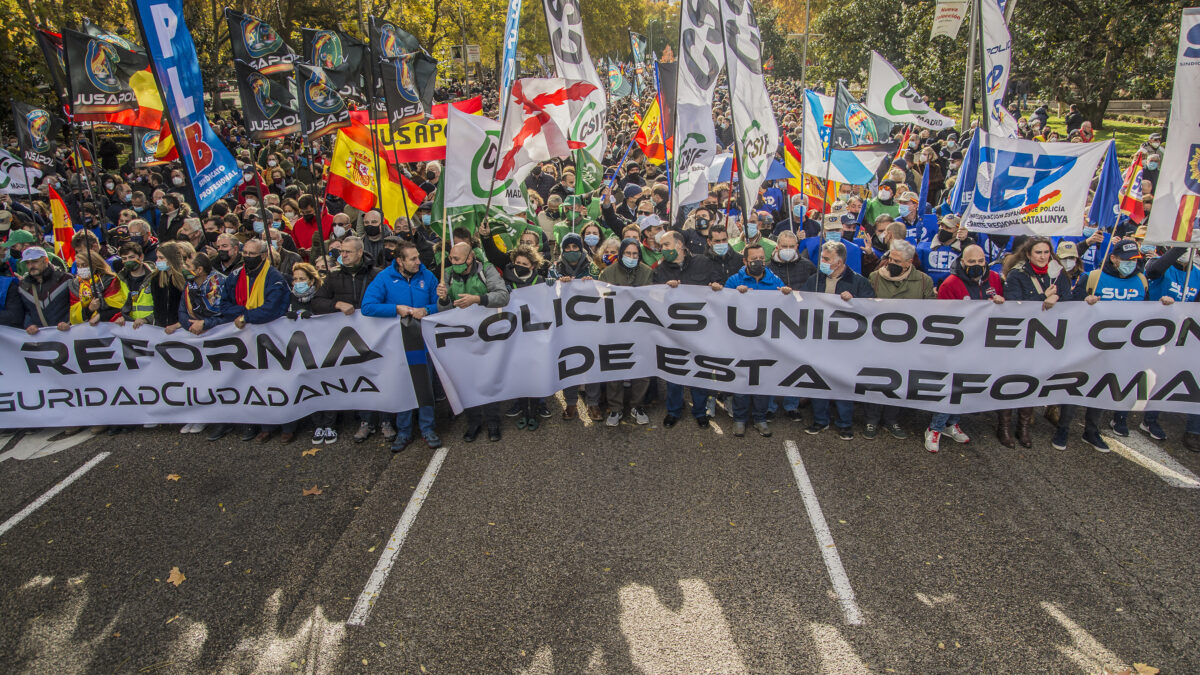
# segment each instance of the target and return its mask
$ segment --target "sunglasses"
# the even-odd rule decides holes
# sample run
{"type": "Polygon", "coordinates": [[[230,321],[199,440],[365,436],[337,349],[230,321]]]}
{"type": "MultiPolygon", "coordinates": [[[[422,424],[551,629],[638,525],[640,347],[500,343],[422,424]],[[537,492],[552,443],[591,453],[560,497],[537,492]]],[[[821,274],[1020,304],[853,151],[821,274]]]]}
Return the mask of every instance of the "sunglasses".
{"type": "Polygon", "coordinates": [[[638,215],[651,215],[652,212],[648,211],[640,211],[639,210],[638,215]]]}

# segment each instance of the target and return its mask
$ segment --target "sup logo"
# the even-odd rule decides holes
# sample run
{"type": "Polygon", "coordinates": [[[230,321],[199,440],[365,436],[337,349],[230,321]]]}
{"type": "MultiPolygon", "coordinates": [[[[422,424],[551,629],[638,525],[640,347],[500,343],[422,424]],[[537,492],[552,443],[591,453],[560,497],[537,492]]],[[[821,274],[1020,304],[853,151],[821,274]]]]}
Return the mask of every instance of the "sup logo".
{"type": "Polygon", "coordinates": [[[247,79],[247,83],[256,103],[265,118],[275,117],[282,107],[271,95],[271,83],[267,78],[257,73],[252,73],[247,79]]]}
{"type": "Polygon", "coordinates": [[[323,68],[336,68],[344,64],[346,60],[340,36],[331,31],[318,31],[314,37],[312,58],[317,65],[323,68]]]}
{"type": "Polygon", "coordinates": [[[119,63],[119,54],[114,46],[104,41],[93,40],[88,43],[85,68],[89,80],[96,89],[108,94],[118,93],[122,88],[121,83],[115,73],[115,64],[119,63]]]}
{"type": "Polygon", "coordinates": [[[332,114],[340,112],[345,109],[345,102],[334,89],[323,71],[313,70],[306,82],[304,88],[306,104],[310,109],[319,114],[332,114]]]}
{"type": "Polygon", "coordinates": [[[1076,157],[1045,154],[1035,155],[1002,150],[985,146],[980,149],[980,162],[994,164],[990,188],[981,184],[974,196],[974,206],[989,212],[1004,211],[1032,205],[1038,205],[1044,199],[1052,199],[1058,192],[1053,185],[1074,167],[1077,161],[1076,157]]]}
{"type": "Polygon", "coordinates": [[[242,36],[248,52],[252,58],[256,59],[274,53],[282,43],[281,39],[271,26],[251,16],[246,16],[242,19],[241,26],[242,36]]]}
{"type": "Polygon", "coordinates": [[[52,126],[52,119],[46,110],[36,109],[26,113],[26,124],[32,148],[36,153],[45,153],[50,149],[51,143],[50,135],[52,126]]]}

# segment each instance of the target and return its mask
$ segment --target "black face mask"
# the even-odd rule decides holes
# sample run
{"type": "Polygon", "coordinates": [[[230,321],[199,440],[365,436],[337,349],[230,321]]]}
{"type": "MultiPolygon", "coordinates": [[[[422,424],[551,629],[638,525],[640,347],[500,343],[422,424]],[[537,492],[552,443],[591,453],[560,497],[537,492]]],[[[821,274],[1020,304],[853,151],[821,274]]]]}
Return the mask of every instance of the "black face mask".
{"type": "Polygon", "coordinates": [[[702,218],[695,221],[695,225],[697,230],[702,232],[707,230],[709,226],[709,219],[702,218]]]}
{"type": "Polygon", "coordinates": [[[204,234],[205,241],[209,244],[215,244],[219,236],[220,232],[210,232],[206,231],[204,234]]]}
{"type": "Polygon", "coordinates": [[[379,226],[368,225],[364,227],[365,235],[372,237],[378,236],[381,232],[381,227],[379,226]]]}
{"type": "Polygon", "coordinates": [[[945,230],[939,230],[936,236],[940,243],[945,244],[949,242],[955,235],[949,231],[945,230]]]}
{"type": "Polygon", "coordinates": [[[888,245],[881,235],[877,234],[872,237],[873,241],[873,245],[875,249],[882,250],[886,250],[888,247],[888,245]]]}
{"type": "Polygon", "coordinates": [[[522,280],[527,280],[532,276],[533,270],[528,267],[520,265],[513,265],[513,272],[515,277],[522,280]]]}
{"type": "Polygon", "coordinates": [[[243,256],[244,267],[248,273],[255,273],[262,267],[263,261],[260,256],[243,256]]]}
{"type": "Polygon", "coordinates": [[[552,208],[545,210],[549,217],[554,218],[558,218],[560,215],[560,210],[556,208],[552,208]]]}
{"type": "Polygon", "coordinates": [[[231,258],[231,254],[227,251],[222,250],[218,252],[218,260],[224,263],[229,262],[231,258]]]}
{"type": "Polygon", "coordinates": [[[759,276],[763,274],[765,270],[765,263],[762,261],[755,261],[747,263],[746,268],[748,273],[753,276],[759,276]]]}
{"type": "Polygon", "coordinates": [[[384,263],[389,265],[395,258],[395,251],[390,249],[384,249],[381,255],[384,263]]]}
{"type": "Polygon", "coordinates": [[[974,279],[979,279],[983,277],[987,270],[986,266],[982,265],[970,265],[965,267],[965,271],[968,277],[974,279]]]}
{"type": "Polygon", "coordinates": [[[889,275],[895,277],[901,275],[905,269],[900,265],[893,262],[887,263],[887,270],[889,275]]]}

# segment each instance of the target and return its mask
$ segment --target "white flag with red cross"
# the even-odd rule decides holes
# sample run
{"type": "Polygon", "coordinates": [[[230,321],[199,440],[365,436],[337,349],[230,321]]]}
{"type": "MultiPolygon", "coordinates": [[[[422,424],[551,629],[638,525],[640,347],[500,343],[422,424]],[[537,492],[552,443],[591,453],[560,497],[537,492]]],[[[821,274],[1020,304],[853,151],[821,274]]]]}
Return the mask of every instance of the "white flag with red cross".
{"type": "Polygon", "coordinates": [[[502,181],[510,177],[519,178],[534,163],[551,159],[566,157],[574,150],[585,147],[585,142],[569,140],[571,125],[591,94],[598,89],[592,83],[557,78],[522,78],[514,82],[505,110],[502,131],[502,158],[496,173],[496,180],[502,181]]]}

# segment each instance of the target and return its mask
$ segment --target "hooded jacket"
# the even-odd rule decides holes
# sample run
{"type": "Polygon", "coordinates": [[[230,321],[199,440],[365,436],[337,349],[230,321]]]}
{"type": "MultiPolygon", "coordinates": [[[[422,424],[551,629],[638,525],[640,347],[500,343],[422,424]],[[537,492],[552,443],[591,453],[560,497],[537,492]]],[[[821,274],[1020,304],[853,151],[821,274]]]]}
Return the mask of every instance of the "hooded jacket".
{"type": "Polygon", "coordinates": [[[937,298],[943,300],[959,300],[963,299],[986,300],[996,296],[1003,296],[1004,291],[1002,278],[998,273],[985,267],[985,275],[978,280],[970,278],[966,273],[960,258],[953,263],[950,276],[946,277],[939,286],[937,298]]]}

